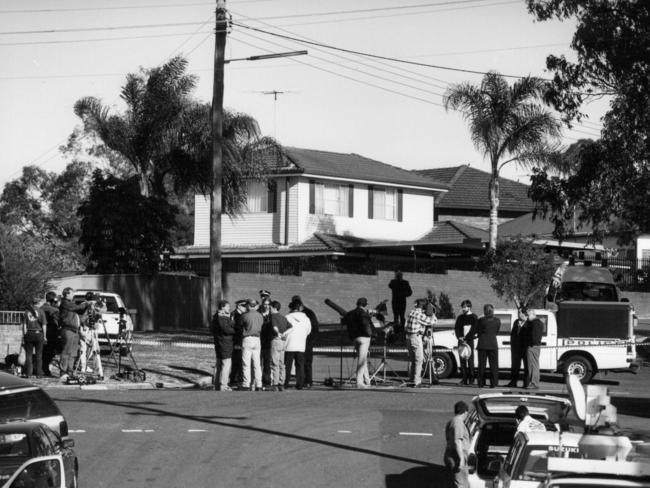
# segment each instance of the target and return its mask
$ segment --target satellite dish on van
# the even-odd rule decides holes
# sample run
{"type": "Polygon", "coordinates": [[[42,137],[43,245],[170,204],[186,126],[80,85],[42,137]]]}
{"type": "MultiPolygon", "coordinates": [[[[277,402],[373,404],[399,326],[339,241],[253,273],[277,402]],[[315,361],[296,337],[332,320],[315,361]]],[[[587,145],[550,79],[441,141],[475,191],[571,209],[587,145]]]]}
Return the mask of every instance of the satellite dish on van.
{"type": "Polygon", "coordinates": [[[569,374],[567,377],[567,385],[569,392],[571,402],[576,416],[579,420],[584,421],[586,417],[586,400],[584,388],[577,375],[569,374]]]}

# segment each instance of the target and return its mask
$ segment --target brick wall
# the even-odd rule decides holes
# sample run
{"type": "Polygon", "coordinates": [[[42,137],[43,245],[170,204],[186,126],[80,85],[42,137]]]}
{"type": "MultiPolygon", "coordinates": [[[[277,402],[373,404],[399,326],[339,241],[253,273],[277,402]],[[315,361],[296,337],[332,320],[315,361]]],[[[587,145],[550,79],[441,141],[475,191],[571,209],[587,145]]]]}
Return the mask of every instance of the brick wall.
{"type": "Polygon", "coordinates": [[[19,324],[0,324],[0,360],[4,360],[5,356],[9,354],[16,354],[20,352],[20,347],[22,340],[22,326],[19,324]]]}
{"type": "MultiPolygon", "coordinates": [[[[365,296],[373,307],[382,300],[391,298],[388,284],[395,274],[391,272],[381,271],[375,276],[311,272],[303,272],[302,276],[285,276],[246,274],[242,273],[231,274],[227,277],[228,287],[226,296],[230,301],[248,297],[258,297],[259,289],[266,289],[272,292],[273,298],[279,300],[285,308],[293,295],[297,294],[301,296],[306,305],[313,309],[321,321],[333,323],[339,320],[338,313],[323,303],[328,298],[346,309],[353,309],[357,298],[365,296]]],[[[433,289],[437,296],[441,291],[448,294],[456,312],[460,311],[460,302],[465,299],[471,299],[477,312],[486,303],[491,303],[496,306],[507,306],[504,302],[497,298],[486,279],[477,272],[451,270],[447,275],[435,274],[422,274],[404,273],[404,279],[409,281],[413,290],[413,299],[425,296],[428,288],[433,289]]]]}

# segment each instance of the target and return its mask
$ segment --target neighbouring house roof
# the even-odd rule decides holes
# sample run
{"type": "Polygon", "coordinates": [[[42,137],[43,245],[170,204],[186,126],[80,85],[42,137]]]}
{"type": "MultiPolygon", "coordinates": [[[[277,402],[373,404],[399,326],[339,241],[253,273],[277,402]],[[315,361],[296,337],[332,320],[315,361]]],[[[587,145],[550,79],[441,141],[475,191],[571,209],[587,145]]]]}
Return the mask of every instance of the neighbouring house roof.
{"type": "Polygon", "coordinates": [[[489,238],[488,232],[482,229],[464,224],[459,222],[451,221],[436,222],[433,229],[419,240],[437,244],[451,244],[462,243],[467,240],[476,240],[483,243],[488,242],[489,238]]]}
{"type": "Polygon", "coordinates": [[[345,180],[375,182],[379,184],[390,184],[398,186],[407,186],[440,191],[448,190],[448,185],[433,178],[425,178],[413,172],[388,164],[361,156],[357,154],[348,154],[291,147],[284,147],[288,163],[287,167],[278,169],[279,173],[295,172],[302,173],[306,175],[328,177],[345,180]]]}
{"type": "MultiPolygon", "coordinates": [[[[479,210],[484,211],[489,210],[490,206],[488,194],[489,182],[491,177],[490,173],[473,168],[468,165],[413,171],[419,175],[448,184],[450,188],[448,192],[440,194],[436,197],[435,205],[439,210],[446,209],[479,210]]],[[[530,212],[534,206],[533,202],[528,196],[528,186],[518,182],[500,177],[499,182],[499,210],[513,212],[530,212]]]]}
{"type": "MultiPolygon", "coordinates": [[[[539,215],[533,218],[533,212],[531,212],[499,225],[498,230],[499,237],[514,237],[519,235],[523,236],[546,237],[551,237],[554,229],[554,225],[550,220],[539,215]]],[[[576,227],[573,234],[576,236],[584,236],[589,235],[592,231],[592,227],[583,223],[581,227],[576,227]]]]}

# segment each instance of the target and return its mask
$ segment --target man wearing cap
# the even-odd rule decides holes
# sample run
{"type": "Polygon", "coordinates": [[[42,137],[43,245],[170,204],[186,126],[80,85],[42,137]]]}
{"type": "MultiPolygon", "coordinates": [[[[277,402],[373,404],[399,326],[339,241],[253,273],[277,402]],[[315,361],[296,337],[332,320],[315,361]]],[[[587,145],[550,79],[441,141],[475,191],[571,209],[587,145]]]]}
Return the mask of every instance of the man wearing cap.
{"type": "Polygon", "coordinates": [[[258,311],[258,304],[256,300],[252,299],[248,299],[246,306],[247,312],[243,314],[241,319],[243,336],[242,344],[243,388],[253,391],[262,389],[261,347],[260,338],[264,318],[258,311]],[[251,366],[253,374],[253,380],[251,380],[251,366]]]}
{"type": "Polygon", "coordinates": [[[357,388],[366,388],[370,386],[370,378],[367,364],[368,352],[372,335],[373,328],[370,316],[367,310],[368,302],[366,298],[362,297],[357,300],[355,309],[347,313],[344,319],[350,339],[353,340],[356,353],[358,359],[356,377],[357,388]]]}
{"type": "Polygon", "coordinates": [[[210,329],[213,335],[217,363],[216,370],[216,379],[218,382],[218,386],[221,391],[232,391],[228,384],[232,363],[233,341],[233,337],[235,333],[234,324],[230,314],[230,305],[228,301],[224,300],[220,300],[218,304],[218,310],[212,320],[210,329]]]}
{"type": "Polygon", "coordinates": [[[312,370],[313,362],[313,349],[315,340],[319,332],[319,323],[316,315],[314,311],[304,305],[300,296],[296,295],[292,297],[292,301],[296,301],[301,303],[301,310],[309,319],[311,327],[311,331],[307,337],[305,352],[305,388],[310,389],[313,383],[313,374],[312,370]]]}
{"type": "Polygon", "coordinates": [[[231,365],[230,381],[230,385],[237,387],[241,386],[243,369],[242,368],[242,343],[243,339],[242,318],[243,314],[246,313],[246,306],[247,300],[236,300],[236,308],[232,315],[232,319],[234,324],[233,349],[231,365]]]}

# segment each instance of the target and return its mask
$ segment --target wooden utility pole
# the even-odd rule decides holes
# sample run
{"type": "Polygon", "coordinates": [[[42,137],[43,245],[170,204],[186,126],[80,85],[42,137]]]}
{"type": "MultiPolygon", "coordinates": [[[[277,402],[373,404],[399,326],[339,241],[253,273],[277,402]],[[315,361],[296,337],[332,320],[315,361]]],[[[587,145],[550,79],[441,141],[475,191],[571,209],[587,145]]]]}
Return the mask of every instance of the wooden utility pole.
{"type": "Polygon", "coordinates": [[[217,0],[216,14],[214,68],[212,111],[212,184],[210,220],[210,318],[216,313],[218,301],[222,298],[222,270],[221,247],[222,188],[223,165],[222,158],[223,111],[225,49],[228,24],[225,0],[217,0]]]}

